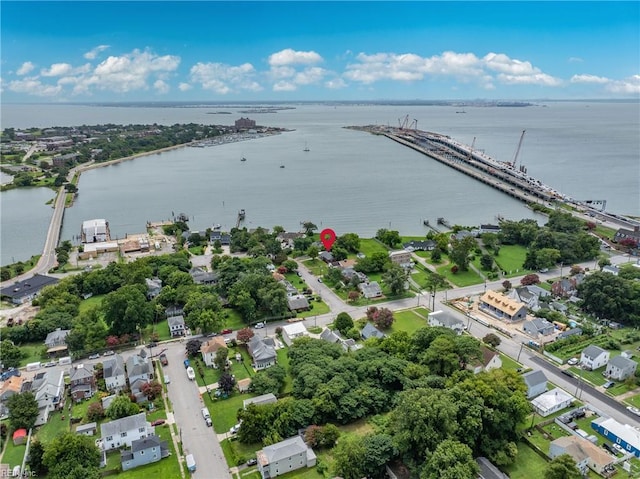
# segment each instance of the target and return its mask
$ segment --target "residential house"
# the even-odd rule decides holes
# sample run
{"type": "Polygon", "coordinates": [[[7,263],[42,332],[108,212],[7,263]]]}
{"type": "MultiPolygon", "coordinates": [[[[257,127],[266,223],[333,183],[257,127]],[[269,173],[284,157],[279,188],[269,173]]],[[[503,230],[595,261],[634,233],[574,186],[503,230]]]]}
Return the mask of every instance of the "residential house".
{"type": "Polygon", "coordinates": [[[498,467],[493,464],[490,460],[485,457],[480,457],[476,458],[476,462],[480,468],[480,472],[477,479],[509,479],[509,476],[501,472],[498,467]]]}
{"type": "Polygon", "coordinates": [[[358,288],[366,299],[372,299],[382,297],[383,293],[381,288],[376,281],[373,281],[369,283],[362,283],[358,284],[358,288]]]}
{"type": "Polygon", "coordinates": [[[414,240],[403,244],[403,248],[407,251],[411,252],[416,251],[432,251],[436,246],[436,242],[432,240],[428,240],[420,241],[414,240]]]}
{"type": "Polygon", "coordinates": [[[589,345],[582,351],[580,361],[584,368],[590,370],[595,370],[601,367],[606,365],[609,360],[610,354],[607,350],[595,345],[589,345]]]}
{"type": "Polygon", "coordinates": [[[103,361],[103,376],[107,390],[111,392],[119,392],[126,387],[126,379],[125,364],[121,355],[117,354],[116,355],[103,361]]]}
{"type": "Polygon", "coordinates": [[[288,296],[287,301],[289,310],[293,312],[306,311],[310,309],[309,300],[303,295],[296,295],[294,296],[288,296]]]}
{"type": "Polygon", "coordinates": [[[82,400],[91,398],[96,391],[96,380],[94,374],[93,366],[89,364],[80,364],[72,367],[69,373],[69,385],[71,396],[76,402],[80,402],[82,400]]]}
{"type": "Polygon", "coordinates": [[[253,360],[253,365],[254,369],[259,370],[265,369],[276,364],[276,353],[273,340],[271,339],[262,339],[255,335],[247,344],[248,351],[253,360]]]}
{"type": "Polygon", "coordinates": [[[480,235],[481,234],[490,233],[497,234],[501,232],[501,227],[497,225],[487,224],[481,224],[479,228],[480,235]]]}
{"type": "Polygon", "coordinates": [[[236,382],[236,386],[238,390],[240,393],[244,393],[249,392],[249,391],[251,384],[251,378],[244,378],[246,379],[241,379],[236,382]]]}
{"type": "Polygon", "coordinates": [[[522,328],[525,333],[534,338],[536,338],[539,336],[547,336],[553,333],[555,329],[553,324],[543,318],[536,318],[524,322],[522,328]]]}
{"type": "Polygon", "coordinates": [[[126,361],[126,368],[130,391],[137,399],[141,399],[145,396],[142,392],[142,385],[154,379],[154,371],[152,362],[148,359],[144,348],[136,355],[130,356],[126,361]]]}
{"type": "Polygon", "coordinates": [[[529,310],[534,311],[538,311],[541,307],[541,299],[548,297],[552,294],[551,293],[535,285],[530,285],[528,286],[521,286],[513,289],[508,293],[508,297],[516,301],[518,301],[526,305],[529,310]]]}
{"type": "Polygon", "coordinates": [[[170,332],[172,338],[176,337],[180,337],[185,335],[186,328],[184,318],[181,314],[176,316],[168,317],[168,324],[170,332]]]}
{"type": "Polygon", "coordinates": [[[276,240],[281,243],[281,248],[286,249],[293,249],[295,245],[294,244],[294,240],[300,238],[305,238],[307,234],[299,232],[281,232],[276,236],[276,240]]]}
{"type": "Polygon", "coordinates": [[[285,343],[289,346],[292,344],[294,339],[305,336],[308,336],[309,334],[306,328],[302,322],[296,322],[294,323],[288,324],[282,327],[282,338],[285,343]]]}
{"type": "Polygon", "coordinates": [[[627,453],[633,454],[635,457],[640,458],[640,430],[628,424],[622,424],[612,418],[601,416],[591,422],[592,428],[615,444],[617,444],[627,453]]]}
{"type": "Polygon", "coordinates": [[[146,278],[145,280],[147,288],[147,292],[146,294],[148,299],[150,300],[154,298],[159,295],[162,289],[162,280],[158,278],[146,278]]]}
{"type": "Polygon", "coordinates": [[[101,442],[102,450],[107,451],[118,448],[130,447],[133,441],[153,435],[156,429],[147,421],[145,411],[140,413],[104,423],[100,425],[101,433],[101,442]]]}
{"type": "Polygon", "coordinates": [[[0,297],[8,300],[17,305],[23,304],[34,299],[41,290],[46,286],[56,284],[59,279],[39,274],[36,274],[28,279],[16,282],[10,285],[0,289],[0,297]]]}
{"type": "Polygon", "coordinates": [[[474,235],[472,231],[466,230],[461,230],[457,233],[452,235],[451,238],[455,240],[460,241],[468,237],[473,237],[474,235]]]}
{"type": "Polygon", "coordinates": [[[367,322],[365,326],[361,331],[361,337],[365,340],[374,337],[379,338],[383,338],[387,336],[379,330],[371,323],[367,322]]]}
{"type": "Polygon", "coordinates": [[[0,403],[5,403],[12,396],[21,392],[24,380],[24,376],[12,376],[7,379],[1,383],[0,392],[0,403]]]}
{"type": "Polygon", "coordinates": [[[577,287],[584,279],[584,274],[581,273],[569,278],[563,278],[560,280],[554,282],[551,287],[552,292],[553,296],[560,297],[569,298],[577,294],[577,287]]]}
{"type": "Polygon", "coordinates": [[[66,343],[66,338],[70,331],[71,330],[62,330],[61,328],[57,328],[57,329],[47,334],[45,341],[45,345],[47,348],[47,354],[51,355],[55,355],[63,353],[68,349],[66,343]]]}
{"type": "Polygon", "coordinates": [[[353,267],[345,267],[342,271],[342,276],[345,281],[349,282],[354,281],[353,278],[356,277],[358,283],[368,283],[369,281],[368,277],[364,273],[356,271],[353,267]]]}
{"type": "Polygon", "coordinates": [[[97,424],[96,422],[92,422],[86,424],[78,425],[75,430],[76,434],[81,435],[93,436],[96,435],[97,431],[97,424]]]}
{"type": "MultiPolygon", "coordinates": [[[[277,281],[284,286],[287,297],[296,296],[300,295],[298,289],[285,279],[281,279],[277,281]]],[[[275,273],[278,274],[280,273],[275,273]]]]}
{"type": "Polygon", "coordinates": [[[480,299],[479,306],[482,311],[491,315],[501,320],[511,321],[513,322],[526,319],[527,309],[523,303],[512,299],[499,292],[488,290],[480,299]]]}
{"type": "Polygon", "coordinates": [[[183,315],[183,310],[182,306],[176,305],[172,305],[165,308],[165,316],[168,318],[175,316],[183,315]]]}
{"type": "Polygon", "coordinates": [[[521,375],[524,381],[527,388],[527,399],[531,399],[544,393],[547,391],[547,379],[543,371],[539,370],[534,370],[521,375]]]}
{"type": "Polygon", "coordinates": [[[439,310],[428,314],[428,324],[433,327],[444,327],[452,330],[459,334],[466,329],[464,323],[461,319],[457,318],[450,314],[439,310]]]}
{"type": "Polygon", "coordinates": [[[617,230],[614,236],[613,241],[618,243],[625,240],[629,240],[631,242],[635,243],[635,248],[638,248],[640,244],[640,227],[635,225],[633,230],[621,228],[617,230]]]}
{"type": "Polygon", "coordinates": [[[121,452],[121,463],[122,471],[126,471],[140,466],[156,462],[170,455],[167,441],[162,441],[156,434],[135,440],[131,442],[131,449],[121,452]]]}
{"type": "Polygon", "coordinates": [[[323,261],[328,264],[332,264],[336,261],[334,257],[331,252],[327,251],[321,251],[318,255],[319,258],[323,261]]]}
{"type": "Polygon", "coordinates": [[[268,479],[273,478],[291,471],[306,467],[312,467],[316,465],[316,456],[313,450],[306,445],[300,436],[296,436],[266,447],[256,452],[258,472],[260,472],[262,479],[268,479]]]}
{"type": "Polygon", "coordinates": [[[615,275],[613,276],[618,276],[621,269],[616,266],[610,265],[606,265],[602,268],[602,270],[600,271],[605,272],[615,275]]]}
{"type": "Polygon", "coordinates": [[[533,399],[531,403],[536,413],[543,417],[548,416],[567,407],[569,407],[575,398],[560,388],[556,388],[552,390],[542,394],[533,399]]]}
{"type": "Polygon", "coordinates": [[[36,374],[32,382],[24,381],[22,392],[29,391],[33,393],[38,404],[39,412],[35,425],[38,426],[46,423],[51,412],[55,410],[59,409],[63,406],[65,390],[64,371],[51,370],[50,371],[40,372],[36,374]]]}
{"type": "Polygon", "coordinates": [[[218,274],[214,272],[209,272],[205,269],[200,267],[193,267],[189,272],[194,282],[194,283],[207,285],[216,284],[218,280],[218,274]]]}
{"type": "Polygon", "coordinates": [[[216,336],[211,338],[206,342],[201,345],[200,351],[202,355],[203,360],[206,365],[210,367],[217,368],[214,361],[216,356],[217,351],[222,348],[227,348],[226,342],[222,336],[216,336]]]}
{"type": "Polygon", "coordinates": [[[389,253],[389,257],[392,263],[400,266],[404,268],[413,268],[413,263],[411,257],[411,252],[404,250],[397,251],[393,251],[389,253]]]}
{"type": "Polygon", "coordinates": [[[231,241],[231,235],[227,233],[224,233],[219,230],[212,230],[210,236],[209,241],[213,244],[217,241],[219,241],[222,246],[229,246],[231,241]]]}
{"type": "Polygon", "coordinates": [[[563,314],[566,314],[568,310],[568,307],[564,304],[557,301],[551,301],[549,305],[552,310],[559,312],[563,314]]]}
{"type": "Polygon", "coordinates": [[[254,404],[257,406],[263,405],[270,404],[277,402],[277,399],[275,395],[271,393],[267,393],[262,395],[247,399],[243,401],[243,409],[246,409],[249,405],[254,404]]]}
{"type": "Polygon", "coordinates": [[[559,339],[563,339],[570,336],[578,335],[582,335],[582,329],[580,328],[575,328],[567,330],[566,330],[559,333],[556,339],[559,340],[559,339]]]}
{"type": "Polygon", "coordinates": [[[337,331],[333,331],[327,328],[324,328],[320,335],[320,339],[324,340],[328,342],[336,344],[340,344],[345,351],[353,351],[359,349],[363,346],[358,344],[352,338],[346,339],[342,338],[337,331]]]}
{"type": "Polygon", "coordinates": [[[480,359],[472,362],[467,365],[467,369],[471,370],[475,374],[477,374],[484,371],[485,372],[502,367],[502,361],[499,354],[495,351],[493,351],[488,348],[484,346],[481,346],[481,353],[482,355],[480,359]]]}
{"type": "Polygon", "coordinates": [[[614,464],[616,459],[601,448],[587,440],[577,436],[573,435],[558,438],[550,443],[550,447],[549,456],[553,459],[559,455],[566,454],[572,456],[576,463],[576,465],[584,476],[587,472],[587,467],[592,469],[598,474],[602,475],[606,471],[614,464]]]}
{"type": "Polygon", "coordinates": [[[634,375],[638,365],[635,361],[620,355],[609,360],[606,367],[605,374],[608,378],[623,381],[634,375]]]}

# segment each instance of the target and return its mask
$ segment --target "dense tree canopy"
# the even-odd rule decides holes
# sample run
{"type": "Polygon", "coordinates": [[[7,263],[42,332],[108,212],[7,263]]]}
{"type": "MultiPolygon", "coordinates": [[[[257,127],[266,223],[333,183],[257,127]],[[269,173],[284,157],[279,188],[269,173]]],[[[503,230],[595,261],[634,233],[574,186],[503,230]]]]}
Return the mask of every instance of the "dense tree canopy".
{"type": "Polygon", "coordinates": [[[147,300],[144,287],[137,285],[124,285],[116,291],[109,293],[103,300],[103,309],[105,322],[109,325],[111,332],[116,335],[131,334],[135,333],[151,322],[154,316],[154,310],[151,304],[147,300]]]}
{"type": "Polygon", "coordinates": [[[595,272],[586,277],[584,281],[578,286],[578,295],[583,301],[582,306],[584,310],[600,318],[604,318],[633,326],[640,326],[640,282],[605,272],[595,272]]]}
{"type": "Polygon", "coordinates": [[[38,416],[39,410],[37,402],[33,393],[29,392],[23,392],[23,393],[11,395],[6,403],[9,411],[9,421],[13,430],[22,428],[29,429],[33,427],[38,416]]]}
{"type": "Polygon", "coordinates": [[[101,476],[99,469],[101,455],[92,438],[85,435],[78,435],[72,432],[67,432],[53,439],[50,443],[46,445],[42,461],[49,471],[48,476],[53,479],[99,479],[101,476]]]}

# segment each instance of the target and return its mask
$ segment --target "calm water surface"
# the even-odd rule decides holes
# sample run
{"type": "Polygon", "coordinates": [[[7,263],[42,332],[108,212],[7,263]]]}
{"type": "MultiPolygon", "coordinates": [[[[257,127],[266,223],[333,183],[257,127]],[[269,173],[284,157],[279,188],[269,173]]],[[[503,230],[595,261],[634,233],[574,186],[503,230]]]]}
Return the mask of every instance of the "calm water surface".
{"type": "MultiPolygon", "coordinates": [[[[321,227],[333,227],[338,234],[351,231],[370,237],[381,227],[396,229],[405,234],[425,234],[424,219],[447,218],[451,223],[472,224],[495,222],[497,215],[515,219],[535,216],[519,202],[390,140],[342,128],[349,125],[380,124],[396,125],[406,115],[417,120],[420,129],[447,134],[469,145],[476,137],[475,146],[499,160],[512,162],[522,130],[527,130],[517,163],[525,164],[530,175],[577,199],[607,199],[607,210],[640,216],[640,106],[636,103],[557,103],[524,108],[467,107],[464,114],[456,114],[456,107],[362,105],[358,106],[296,105],[296,109],[270,114],[252,114],[219,105],[200,108],[136,108],[69,105],[3,105],[3,127],[60,126],[106,123],[185,123],[230,124],[241,116],[249,116],[262,125],[285,127],[295,130],[278,136],[207,148],[185,148],[87,172],[80,177],[80,193],[74,206],[65,213],[62,239],[74,239],[84,219],[107,218],[114,237],[144,231],[145,222],[165,219],[182,211],[190,216],[192,229],[204,229],[218,222],[228,229],[235,225],[237,210],[247,210],[246,227],[281,225],[297,231],[301,221],[312,221],[321,227]],[[217,111],[232,111],[231,115],[208,114],[217,111]],[[306,143],[311,151],[302,152],[306,143]]],[[[48,219],[34,214],[52,196],[38,197],[34,190],[3,192],[2,197],[2,264],[40,252],[48,219]],[[32,238],[25,242],[23,232],[32,238]]]]}

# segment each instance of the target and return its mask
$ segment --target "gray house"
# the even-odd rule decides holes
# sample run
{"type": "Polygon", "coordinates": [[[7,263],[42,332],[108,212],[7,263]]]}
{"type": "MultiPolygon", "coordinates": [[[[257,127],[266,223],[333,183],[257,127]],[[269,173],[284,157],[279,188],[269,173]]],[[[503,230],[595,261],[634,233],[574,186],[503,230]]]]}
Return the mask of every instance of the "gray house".
{"type": "Polygon", "coordinates": [[[465,328],[464,322],[450,314],[449,314],[440,310],[428,314],[428,322],[430,326],[435,327],[444,327],[450,329],[454,331],[460,335],[465,328]]]}
{"type": "Polygon", "coordinates": [[[60,327],[55,330],[47,334],[45,341],[45,345],[47,348],[47,354],[55,354],[67,350],[66,339],[67,336],[70,332],[70,330],[62,330],[60,327]]]}
{"type": "Polygon", "coordinates": [[[260,472],[262,479],[268,479],[273,478],[291,471],[306,467],[312,467],[316,465],[316,456],[313,450],[306,445],[300,436],[293,437],[272,445],[266,447],[256,452],[258,472],[260,472]]]}
{"type": "Polygon", "coordinates": [[[610,354],[608,351],[595,345],[588,345],[582,352],[580,361],[585,369],[594,370],[606,365],[609,360],[610,354]]]}
{"type": "Polygon", "coordinates": [[[537,370],[524,373],[522,377],[527,387],[527,399],[531,399],[547,391],[547,379],[542,370],[537,370]]]}
{"type": "Polygon", "coordinates": [[[145,350],[140,350],[139,354],[129,357],[126,362],[126,368],[129,385],[131,392],[137,399],[141,399],[144,396],[141,390],[142,384],[151,381],[154,377],[154,372],[152,363],[147,357],[145,350]]]}
{"type": "Polygon", "coordinates": [[[369,323],[367,323],[363,329],[361,331],[361,336],[364,340],[368,339],[372,337],[382,338],[386,337],[386,335],[376,328],[373,324],[369,323]]]}
{"type": "Polygon", "coordinates": [[[637,368],[637,363],[631,359],[621,356],[617,356],[609,360],[606,367],[605,374],[609,378],[622,381],[634,375],[637,368]]]}
{"type": "Polygon", "coordinates": [[[382,289],[376,281],[373,281],[369,283],[358,283],[358,289],[362,292],[363,296],[367,299],[380,298],[383,294],[382,289]]]}
{"type": "Polygon", "coordinates": [[[118,354],[112,358],[108,359],[103,362],[103,376],[107,390],[111,392],[118,392],[126,387],[126,381],[125,366],[123,358],[118,354]]]}
{"type": "Polygon", "coordinates": [[[131,446],[133,441],[153,435],[156,429],[146,420],[146,413],[142,412],[135,415],[129,416],[104,423],[100,426],[101,432],[101,442],[102,450],[106,451],[127,446],[131,446]]]}
{"type": "Polygon", "coordinates": [[[253,367],[257,370],[265,369],[276,364],[276,352],[272,340],[262,339],[257,336],[253,336],[247,344],[247,349],[253,360],[253,367]]]}
{"type": "Polygon", "coordinates": [[[184,319],[182,315],[173,316],[168,318],[168,323],[170,331],[171,337],[177,337],[184,336],[186,327],[185,328],[185,323],[184,319]]]}
{"type": "Polygon", "coordinates": [[[140,466],[156,462],[164,458],[169,456],[169,449],[166,441],[161,441],[159,437],[154,435],[132,441],[130,450],[121,452],[121,466],[124,471],[140,466]]]}
{"type": "Polygon", "coordinates": [[[523,328],[524,332],[533,337],[536,338],[541,335],[542,336],[546,336],[551,334],[554,332],[554,328],[553,324],[546,320],[542,318],[535,318],[528,321],[523,322],[523,328]]]}

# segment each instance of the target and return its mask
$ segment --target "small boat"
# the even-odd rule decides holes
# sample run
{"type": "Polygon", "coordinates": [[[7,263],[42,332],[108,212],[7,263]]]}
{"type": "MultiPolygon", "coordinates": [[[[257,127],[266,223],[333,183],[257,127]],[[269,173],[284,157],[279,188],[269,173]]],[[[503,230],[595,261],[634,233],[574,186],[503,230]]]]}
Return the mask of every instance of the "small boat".
{"type": "Polygon", "coordinates": [[[285,168],[285,165],[280,165],[280,168],[285,168]]]}
{"type": "Polygon", "coordinates": [[[243,156],[240,161],[242,162],[246,161],[246,158],[243,156]]]}
{"type": "Polygon", "coordinates": [[[302,150],[305,152],[309,152],[310,150],[306,143],[305,144],[305,148],[302,150]]]}

